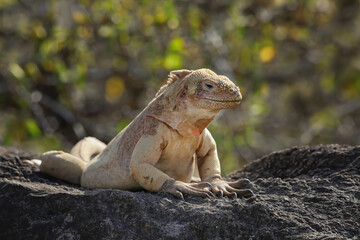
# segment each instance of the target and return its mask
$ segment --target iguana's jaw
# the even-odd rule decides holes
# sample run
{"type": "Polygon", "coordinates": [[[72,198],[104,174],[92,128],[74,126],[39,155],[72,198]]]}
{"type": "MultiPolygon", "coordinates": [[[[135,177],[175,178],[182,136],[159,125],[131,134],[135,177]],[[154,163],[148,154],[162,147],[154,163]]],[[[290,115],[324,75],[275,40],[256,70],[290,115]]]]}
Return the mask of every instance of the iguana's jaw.
{"type": "Polygon", "coordinates": [[[232,108],[240,104],[242,100],[241,93],[240,96],[238,98],[232,99],[218,99],[211,97],[206,97],[198,100],[202,101],[207,102],[206,105],[208,105],[212,107],[218,109],[216,108],[223,109],[232,108]]]}
{"type": "Polygon", "coordinates": [[[203,98],[203,99],[215,102],[226,103],[233,103],[238,104],[240,103],[242,99],[241,97],[236,99],[215,99],[210,97],[207,97],[203,98]]]}

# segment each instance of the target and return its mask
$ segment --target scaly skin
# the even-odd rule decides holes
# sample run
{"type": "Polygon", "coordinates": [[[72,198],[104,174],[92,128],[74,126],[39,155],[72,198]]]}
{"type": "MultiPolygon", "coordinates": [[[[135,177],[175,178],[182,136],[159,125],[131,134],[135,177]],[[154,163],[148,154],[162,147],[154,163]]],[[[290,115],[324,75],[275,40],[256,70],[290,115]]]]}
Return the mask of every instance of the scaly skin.
{"type": "Polygon", "coordinates": [[[57,151],[44,154],[41,160],[46,161],[45,167],[40,166],[41,171],[74,183],[74,179],[80,179],[81,186],[91,188],[113,188],[127,190],[145,189],[154,192],[166,192],[183,199],[183,193],[203,197],[225,196],[232,197],[240,196],[249,197],[254,194],[248,189],[241,189],[250,182],[244,178],[236,182],[227,182],[221,179],[220,172],[220,163],[217,155],[216,144],[210,133],[206,128],[220,110],[234,107],[240,103],[242,98],[239,88],[230,81],[227,77],[219,75],[208,69],[200,69],[195,71],[185,70],[172,71],[169,76],[169,80],[158,92],[155,97],[139,115],[106,146],[94,138],[87,138],[79,142],[69,154],[57,151]],[[69,162],[77,166],[77,176],[67,179],[61,173],[66,172],[70,167],[69,162]],[[56,162],[57,169],[50,169],[51,161],[56,162]],[[86,161],[86,167],[79,167],[79,161],[86,161]],[[202,181],[196,183],[192,182],[197,175],[202,181]],[[58,167],[63,159],[66,163],[63,168],[58,167]],[[91,155],[99,153],[95,158],[90,161],[91,155]]]}

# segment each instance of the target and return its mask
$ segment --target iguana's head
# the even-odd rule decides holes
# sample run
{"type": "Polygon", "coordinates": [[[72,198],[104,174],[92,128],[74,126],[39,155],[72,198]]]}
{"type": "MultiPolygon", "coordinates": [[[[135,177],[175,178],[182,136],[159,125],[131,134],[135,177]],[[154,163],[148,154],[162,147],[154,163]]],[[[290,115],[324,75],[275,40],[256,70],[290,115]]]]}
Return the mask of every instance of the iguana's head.
{"type": "Polygon", "coordinates": [[[208,69],[200,69],[196,70],[178,70],[170,72],[168,83],[162,88],[160,90],[158,94],[165,88],[170,87],[171,95],[176,97],[175,101],[180,102],[186,99],[186,101],[191,103],[194,107],[211,110],[218,110],[235,107],[236,105],[240,104],[242,97],[240,90],[236,85],[225,76],[219,75],[208,69]]]}
{"type": "Polygon", "coordinates": [[[184,77],[183,81],[183,85],[188,97],[192,104],[198,107],[209,109],[223,109],[235,107],[237,105],[241,103],[242,97],[240,90],[236,85],[225,76],[219,75],[208,69],[198,69],[200,70],[191,71],[188,75],[184,77]]]}
{"type": "Polygon", "coordinates": [[[179,70],[170,72],[168,81],[158,92],[154,100],[149,104],[155,104],[149,115],[148,115],[164,123],[174,129],[183,136],[190,137],[195,136],[199,136],[207,126],[214,118],[221,109],[232,108],[239,104],[242,99],[240,89],[225,76],[219,75],[208,69],[201,69],[197,70],[179,70]]]}

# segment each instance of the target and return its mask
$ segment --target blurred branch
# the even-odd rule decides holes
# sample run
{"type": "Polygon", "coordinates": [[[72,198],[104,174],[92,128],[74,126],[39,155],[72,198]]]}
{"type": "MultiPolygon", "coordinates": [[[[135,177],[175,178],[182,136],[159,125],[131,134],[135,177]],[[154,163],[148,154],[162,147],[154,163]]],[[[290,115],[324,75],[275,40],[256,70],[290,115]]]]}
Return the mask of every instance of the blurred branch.
{"type": "MultiPolygon", "coordinates": [[[[360,110],[360,102],[357,98],[356,100],[351,100],[339,105],[332,108],[335,114],[337,119],[339,119],[339,120],[345,116],[350,114],[358,110],[360,110]]],[[[309,144],[314,138],[320,134],[325,130],[326,126],[322,125],[321,127],[317,126],[315,127],[311,125],[310,126],[301,136],[300,139],[303,144],[309,144]]]]}
{"type": "Polygon", "coordinates": [[[76,121],[76,119],[73,113],[67,109],[58,102],[47,96],[43,94],[42,93],[41,104],[45,106],[50,110],[57,114],[68,123],[71,125],[74,132],[77,138],[77,139],[81,139],[87,136],[86,132],[83,126],[80,122],[76,121]]]}

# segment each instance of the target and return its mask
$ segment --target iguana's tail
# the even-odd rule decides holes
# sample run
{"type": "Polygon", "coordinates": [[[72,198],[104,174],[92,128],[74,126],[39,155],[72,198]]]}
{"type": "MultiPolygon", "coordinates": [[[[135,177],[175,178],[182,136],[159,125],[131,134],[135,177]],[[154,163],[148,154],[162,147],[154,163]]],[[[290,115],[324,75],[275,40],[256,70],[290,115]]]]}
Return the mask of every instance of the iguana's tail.
{"type": "Polygon", "coordinates": [[[43,172],[49,175],[74,184],[80,184],[81,176],[84,169],[86,168],[87,164],[91,159],[102,151],[103,151],[106,145],[97,139],[92,137],[87,137],[77,143],[72,149],[70,154],[62,151],[50,151],[43,154],[39,157],[40,163],[35,160],[36,159],[32,160],[34,166],[38,166],[41,172],[43,172]]]}
{"type": "Polygon", "coordinates": [[[97,139],[93,137],[86,137],[77,143],[71,150],[70,154],[80,158],[81,159],[86,162],[88,162],[105,149],[106,145],[106,144],[97,139]]]}
{"type": "Polygon", "coordinates": [[[52,176],[68,182],[76,184],[80,184],[80,181],[83,170],[86,168],[87,163],[78,157],[62,151],[50,151],[41,155],[39,159],[41,160],[40,171],[52,176]]]}

